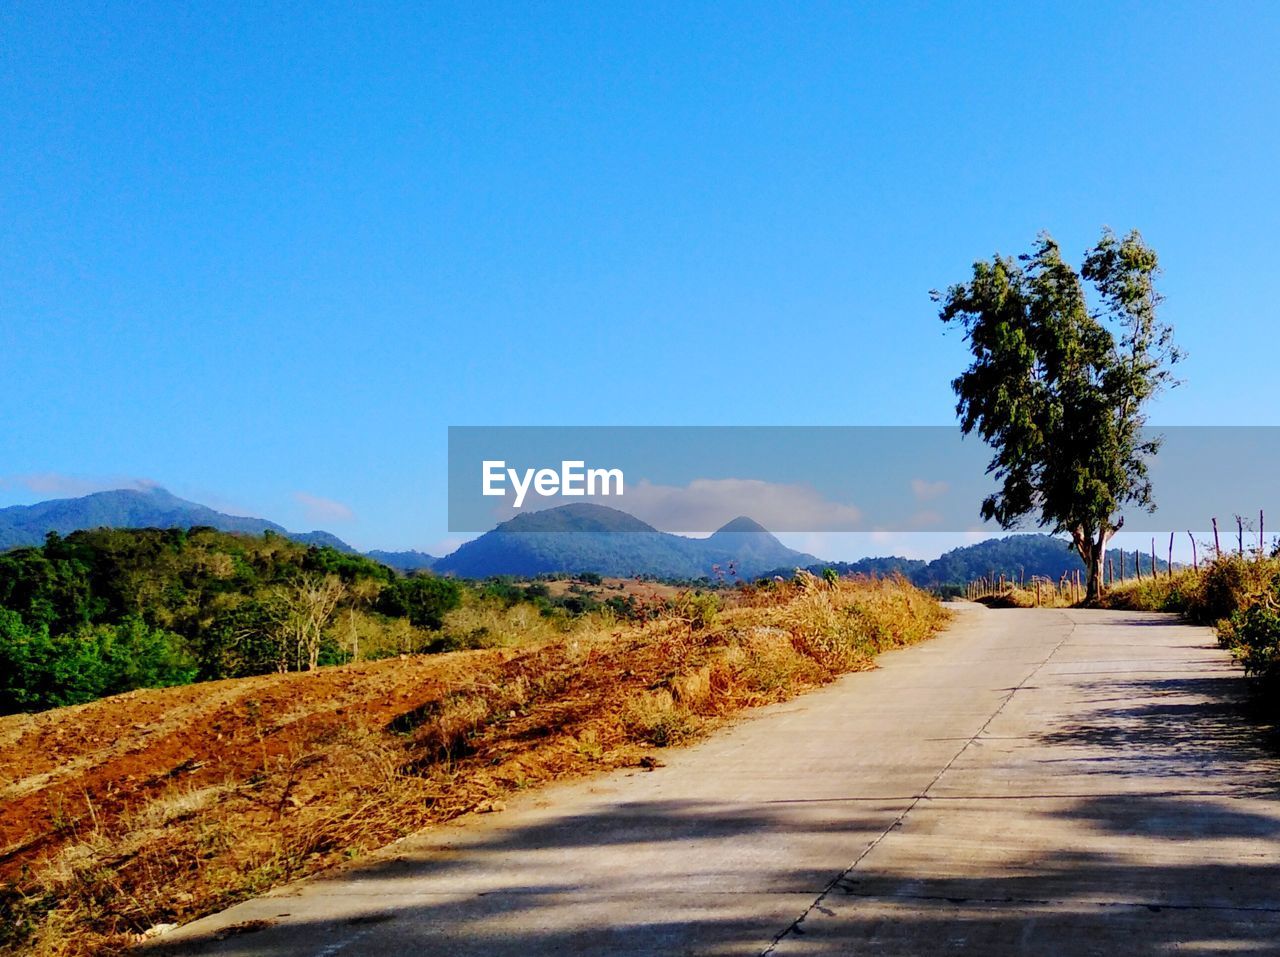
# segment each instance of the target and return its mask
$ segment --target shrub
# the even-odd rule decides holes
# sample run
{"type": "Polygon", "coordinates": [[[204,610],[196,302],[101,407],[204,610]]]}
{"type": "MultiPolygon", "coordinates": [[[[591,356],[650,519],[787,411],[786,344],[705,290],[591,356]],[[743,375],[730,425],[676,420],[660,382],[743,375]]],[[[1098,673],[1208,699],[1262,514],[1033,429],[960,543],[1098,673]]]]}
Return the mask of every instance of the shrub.
{"type": "Polygon", "coordinates": [[[1114,585],[1103,597],[1102,604],[1106,607],[1182,613],[1192,616],[1198,614],[1194,610],[1199,604],[1204,578],[1189,570],[1180,570],[1171,576],[1163,575],[1155,578],[1133,579],[1114,585]]]}
{"type": "Polygon", "coordinates": [[[1233,614],[1222,629],[1222,640],[1232,648],[1247,673],[1269,684],[1280,679],[1280,614],[1274,601],[1254,604],[1233,614]]]}
{"type": "Polygon", "coordinates": [[[461,599],[461,589],[454,580],[425,575],[398,580],[382,590],[378,598],[378,610],[385,614],[398,617],[407,617],[414,626],[431,629],[439,629],[442,625],[446,614],[459,606],[461,599]]]}
{"type": "Polygon", "coordinates": [[[1210,563],[1200,577],[1200,583],[1187,609],[1190,616],[1200,623],[1214,624],[1230,617],[1236,612],[1252,604],[1257,595],[1267,590],[1275,569],[1273,563],[1251,561],[1239,555],[1226,555],[1210,563]]]}
{"type": "Polygon", "coordinates": [[[688,622],[692,630],[699,631],[714,627],[717,622],[721,603],[719,597],[712,593],[696,591],[680,593],[673,601],[673,611],[675,616],[688,622]]]}
{"type": "Polygon", "coordinates": [[[16,613],[0,608],[0,713],[36,710],[86,702],[99,697],[143,687],[158,687],[186,683],[194,679],[197,669],[178,636],[146,625],[140,618],[131,617],[118,624],[85,626],[71,633],[51,637],[46,626],[28,627],[16,613]]]}

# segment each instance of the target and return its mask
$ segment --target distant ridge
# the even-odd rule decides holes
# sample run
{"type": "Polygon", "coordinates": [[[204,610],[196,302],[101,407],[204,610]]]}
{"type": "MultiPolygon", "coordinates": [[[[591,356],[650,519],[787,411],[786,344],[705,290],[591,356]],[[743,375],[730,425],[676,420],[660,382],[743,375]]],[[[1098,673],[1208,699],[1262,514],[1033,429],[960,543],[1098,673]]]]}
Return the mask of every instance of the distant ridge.
{"type": "MultiPolygon", "coordinates": [[[[843,574],[901,574],[923,587],[959,586],[992,572],[1016,579],[1036,575],[1056,578],[1083,565],[1064,539],[1044,534],[1012,535],[954,549],[931,561],[893,557],[866,558],[855,562],[824,562],[812,555],[789,549],[761,525],[745,515],[737,517],[706,538],[697,539],[662,532],[623,511],[585,502],[517,515],[440,559],[421,551],[370,551],[366,555],[403,573],[429,570],[468,578],[590,572],[619,577],[649,576],[673,579],[723,578],[728,581],[792,575],[797,567],[819,572],[829,567],[843,574]]],[[[231,515],[176,496],[162,488],[108,490],[80,497],[0,508],[0,549],[41,544],[50,530],[65,535],[81,529],[209,526],[223,531],[255,535],[270,531],[308,545],[327,546],[346,553],[357,553],[347,542],[324,530],[294,533],[267,519],[231,515]]],[[[1107,555],[1117,567],[1123,559],[1128,577],[1133,575],[1133,551],[1123,554],[1113,549],[1107,555]]],[[[1149,555],[1143,555],[1143,574],[1149,574],[1149,555]]],[[[1167,571],[1167,562],[1157,558],[1157,570],[1167,571]]]]}
{"type": "Polygon", "coordinates": [[[49,531],[65,535],[74,531],[104,527],[124,528],[209,526],[224,531],[258,535],[270,531],[306,544],[325,545],[352,554],[356,550],[336,536],[324,531],[292,533],[276,523],[260,518],[230,515],[178,497],[159,486],[143,489],[121,489],[94,493],[76,498],[50,500],[31,505],[0,508],[0,549],[41,544],[49,531]]]}
{"type": "Polygon", "coordinates": [[[374,550],[365,553],[367,557],[393,568],[403,572],[410,572],[431,569],[440,559],[427,553],[415,550],[394,551],[374,550]]]}
{"type": "MultiPolygon", "coordinates": [[[[1083,563],[1066,539],[1044,534],[1019,534],[992,539],[951,550],[931,561],[895,557],[869,558],[850,563],[839,562],[821,563],[805,567],[816,572],[830,566],[842,574],[902,574],[915,584],[924,587],[960,586],[984,576],[1003,574],[1011,580],[1028,580],[1035,575],[1059,580],[1063,574],[1084,569],[1083,563]]],[[[1126,577],[1134,577],[1134,553],[1111,549],[1106,554],[1118,571],[1124,561],[1126,577]]],[[[1143,554],[1142,569],[1144,576],[1150,574],[1150,555],[1143,554]]],[[[1160,573],[1168,570],[1168,562],[1157,557],[1156,568],[1160,573]]],[[[793,568],[777,568],[771,574],[790,575],[793,568]]]]}
{"type": "Polygon", "coordinates": [[[589,572],[622,577],[649,576],[690,579],[716,576],[717,570],[727,578],[748,579],[783,563],[791,568],[818,561],[814,556],[789,549],[761,526],[746,517],[735,519],[706,539],[695,539],[662,532],[623,511],[588,503],[579,503],[516,516],[434,563],[435,572],[480,578],[496,575],[528,576],[556,572],[589,572]]]}

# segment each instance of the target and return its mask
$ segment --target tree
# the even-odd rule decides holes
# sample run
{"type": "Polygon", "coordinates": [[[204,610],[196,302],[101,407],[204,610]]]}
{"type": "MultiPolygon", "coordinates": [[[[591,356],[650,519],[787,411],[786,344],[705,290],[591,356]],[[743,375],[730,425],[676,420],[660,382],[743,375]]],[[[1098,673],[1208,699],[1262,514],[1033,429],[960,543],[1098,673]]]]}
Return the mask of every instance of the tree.
{"type": "Polygon", "coordinates": [[[318,667],[321,645],[324,633],[339,604],[346,595],[347,587],[337,575],[311,572],[299,575],[286,585],[275,589],[274,604],[278,630],[280,658],[277,669],[283,673],[289,669],[288,654],[292,652],[297,670],[314,670],[318,667]]]}
{"type": "Polygon", "coordinates": [[[378,597],[378,608],[382,613],[392,616],[407,617],[414,626],[436,630],[442,627],[445,614],[457,607],[461,600],[461,591],[456,581],[429,575],[417,575],[413,577],[398,579],[382,591],[378,597]]]}
{"type": "Polygon", "coordinates": [[[1032,253],[1013,259],[998,256],[974,264],[972,279],[933,296],[941,304],[940,319],[961,325],[974,361],[953,383],[963,434],[976,433],[996,451],[987,470],[997,478],[1000,488],[982,502],[981,515],[1008,530],[1033,513],[1056,533],[1068,533],[1087,570],[1087,600],[1097,600],[1102,588],[1101,568],[1107,542],[1123,524],[1122,508],[1130,505],[1154,512],[1147,460],[1158,452],[1160,439],[1144,434],[1146,403],[1173,381],[1170,367],[1181,358],[1169,327],[1158,322],[1158,257],[1135,230],[1120,238],[1107,229],[1077,271],[1063,260],[1057,242],[1042,233],[1032,253]],[[1092,306],[1086,294],[1086,282],[1093,287],[1092,306]]]}

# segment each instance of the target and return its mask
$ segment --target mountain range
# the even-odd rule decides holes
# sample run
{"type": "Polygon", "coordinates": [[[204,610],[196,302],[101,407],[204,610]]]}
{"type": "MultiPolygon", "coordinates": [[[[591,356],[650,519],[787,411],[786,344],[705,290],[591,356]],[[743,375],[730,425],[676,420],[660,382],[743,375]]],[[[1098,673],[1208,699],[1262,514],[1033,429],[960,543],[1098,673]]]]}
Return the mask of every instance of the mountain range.
{"type": "Polygon", "coordinates": [[[588,503],[579,503],[516,516],[436,562],[433,570],[471,578],[499,574],[527,576],[559,571],[589,571],[622,578],[648,575],[665,578],[694,579],[719,573],[726,578],[755,578],[765,571],[783,565],[791,569],[819,561],[813,556],[787,548],[764,528],[745,516],[734,519],[709,537],[698,539],[662,532],[623,511],[588,503]]]}
{"type": "MultiPolygon", "coordinates": [[[[1055,578],[1083,567],[1064,539],[1041,534],[1006,536],[955,549],[931,561],[893,557],[869,558],[850,563],[824,561],[789,548],[747,516],[736,518],[707,538],[693,538],[662,532],[622,511],[584,502],[517,516],[441,558],[419,551],[370,551],[367,556],[403,572],[430,569],[438,573],[477,578],[499,575],[528,576],[559,572],[587,572],[620,577],[650,576],[671,579],[694,579],[719,576],[728,580],[790,574],[799,566],[818,572],[829,566],[848,574],[902,574],[917,584],[932,587],[961,584],[994,572],[1016,577],[1037,575],[1055,578]]],[[[0,550],[41,543],[49,531],[63,534],[94,527],[176,527],[209,526],[225,531],[258,535],[269,531],[308,544],[329,546],[350,554],[357,550],[328,531],[290,532],[279,524],[259,518],[230,515],[153,488],[123,489],[0,509],[0,550]]],[[[1134,556],[1113,550],[1108,556],[1132,575],[1134,556]]],[[[1150,568],[1150,556],[1143,556],[1144,575],[1150,568]]],[[[1164,560],[1157,559],[1157,569],[1167,569],[1164,560]]]]}
{"type": "MultiPolygon", "coordinates": [[[[789,549],[758,524],[746,517],[737,518],[708,538],[696,539],[662,532],[621,511],[585,502],[517,516],[441,559],[420,551],[370,551],[367,556],[404,572],[428,569],[464,577],[503,575],[529,576],[551,572],[589,572],[620,577],[647,576],[691,579],[714,576],[717,565],[726,577],[752,577],[779,565],[790,569],[820,561],[814,556],[789,549]]],[[[49,531],[65,534],[81,529],[101,527],[179,527],[208,526],[225,531],[259,535],[269,531],[307,544],[326,545],[350,554],[357,550],[327,531],[292,532],[266,519],[231,515],[176,496],[158,486],[142,489],[123,489],[0,509],[0,550],[41,543],[49,531]]]]}
{"type": "MultiPolygon", "coordinates": [[[[1028,580],[1036,576],[1059,581],[1063,575],[1085,570],[1083,563],[1066,539],[1043,534],[1018,534],[988,540],[951,550],[931,561],[898,557],[875,557],[852,562],[831,562],[806,567],[815,574],[830,566],[842,574],[885,575],[898,572],[919,586],[933,588],[962,585],[986,576],[1004,575],[1013,580],[1028,580]]],[[[1110,549],[1106,554],[1118,575],[1122,564],[1127,578],[1135,576],[1135,552],[1110,549]]],[[[1145,551],[1140,557],[1143,576],[1150,574],[1151,556],[1145,551]]],[[[1167,572],[1169,566],[1165,559],[1157,557],[1155,567],[1159,573],[1167,572]]],[[[777,568],[766,574],[791,574],[794,568],[777,568]]]]}
{"type": "Polygon", "coordinates": [[[94,493],[76,498],[50,500],[31,505],[0,508],[0,550],[19,546],[40,544],[50,531],[65,535],[77,530],[101,527],[178,527],[209,526],[225,531],[256,535],[269,531],[309,544],[327,545],[348,553],[356,551],[336,536],[324,531],[290,533],[284,527],[265,519],[232,515],[177,497],[159,486],[140,489],[121,489],[94,493]]]}

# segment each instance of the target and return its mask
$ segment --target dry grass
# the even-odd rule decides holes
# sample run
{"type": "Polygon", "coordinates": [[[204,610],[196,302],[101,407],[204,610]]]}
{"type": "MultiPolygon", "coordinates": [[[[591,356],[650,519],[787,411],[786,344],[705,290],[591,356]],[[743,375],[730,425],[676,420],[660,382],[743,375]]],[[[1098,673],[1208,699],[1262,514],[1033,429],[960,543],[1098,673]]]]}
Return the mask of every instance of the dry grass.
{"type": "Polygon", "coordinates": [[[1189,569],[1174,570],[1172,576],[1165,574],[1154,578],[1132,579],[1111,585],[1103,596],[1102,607],[1129,610],[1187,612],[1189,598],[1200,591],[1202,575],[1189,569]]]}
{"type": "Polygon", "coordinates": [[[1105,607],[1122,609],[1179,612],[1198,623],[1218,626],[1235,613],[1256,603],[1271,591],[1280,572],[1280,559],[1225,555],[1202,565],[1199,570],[1183,569],[1153,579],[1131,580],[1112,587],[1104,597],[1105,607]]]}
{"type": "MultiPolygon", "coordinates": [[[[876,653],[930,637],[946,619],[939,603],[900,579],[843,581],[832,585],[811,579],[740,594],[732,608],[696,607],[641,625],[547,635],[531,626],[534,644],[329,669],[315,676],[275,676],[112,699],[82,708],[79,715],[126,725],[132,704],[163,712],[166,699],[190,709],[194,718],[177,739],[182,747],[145,775],[123,774],[122,754],[65,754],[78,770],[13,793],[22,795],[30,833],[0,853],[7,951],[51,956],[116,953],[155,925],[189,921],[284,882],[359,855],[417,829],[495,804],[507,792],[574,775],[642,762],[648,750],[696,738],[739,709],[780,700],[872,664],[876,653]],[[197,699],[201,693],[225,697],[215,721],[197,699]],[[262,712],[270,691],[278,694],[278,719],[262,712]],[[252,699],[228,697],[242,685],[252,690],[252,699]],[[175,753],[190,759],[172,767],[175,753]]],[[[40,725],[41,741],[58,738],[60,716],[55,713],[40,725]]],[[[15,730],[7,739],[20,749],[26,739],[15,730]]],[[[139,743],[131,768],[150,753],[139,743]]]]}
{"type": "Polygon", "coordinates": [[[1057,608],[1072,607],[1075,603],[1075,595],[1070,587],[1059,587],[1051,582],[1045,582],[1038,592],[1034,586],[1029,587],[1009,584],[994,594],[978,598],[977,602],[996,608],[1030,608],[1034,607],[1057,608]]]}

